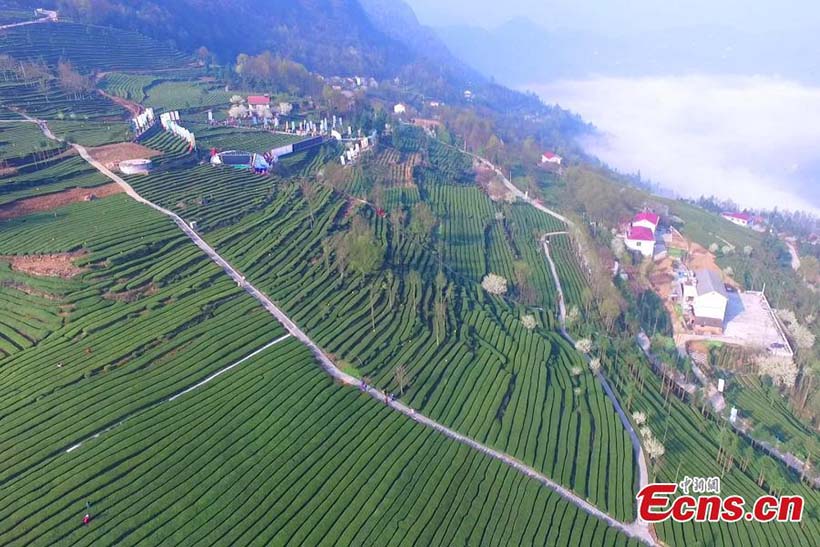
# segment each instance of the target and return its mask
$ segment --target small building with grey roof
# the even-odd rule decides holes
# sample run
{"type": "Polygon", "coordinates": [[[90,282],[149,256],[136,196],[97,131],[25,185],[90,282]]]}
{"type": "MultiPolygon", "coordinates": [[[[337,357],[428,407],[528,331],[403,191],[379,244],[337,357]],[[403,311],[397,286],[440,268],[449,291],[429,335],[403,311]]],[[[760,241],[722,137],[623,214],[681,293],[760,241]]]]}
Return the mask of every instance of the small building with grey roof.
{"type": "Polygon", "coordinates": [[[697,294],[693,300],[694,322],[696,326],[713,328],[723,330],[725,316],[728,299],[728,295],[720,273],[716,271],[703,269],[695,272],[697,294]]]}

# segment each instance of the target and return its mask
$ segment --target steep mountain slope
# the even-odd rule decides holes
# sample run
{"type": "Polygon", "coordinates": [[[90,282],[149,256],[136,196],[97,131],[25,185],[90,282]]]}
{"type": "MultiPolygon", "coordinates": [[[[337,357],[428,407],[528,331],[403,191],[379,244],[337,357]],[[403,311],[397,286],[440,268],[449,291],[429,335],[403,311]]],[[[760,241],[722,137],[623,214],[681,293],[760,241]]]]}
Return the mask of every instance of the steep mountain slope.
{"type": "Polygon", "coordinates": [[[361,5],[374,25],[382,32],[391,38],[405,45],[417,55],[439,63],[445,63],[451,67],[464,72],[466,76],[479,80],[484,78],[453,55],[446,45],[434,30],[421,24],[410,6],[401,0],[358,0],[361,5]]]}
{"type": "Polygon", "coordinates": [[[412,56],[406,47],[389,38],[374,27],[356,0],[170,0],[159,2],[147,2],[136,0],[112,0],[101,5],[80,0],[62,0],[57,4],[62,14],[84,21],[137,30],[153,37],[174,42],[180,49],[191,50],[204,45],[223,62],[231,62],[239,52],[253,53],[268,50],[303,64],[312,70],[327,74],[364,74],[386,77],[394,73],[397,67],[411,61],[412,56]]]}

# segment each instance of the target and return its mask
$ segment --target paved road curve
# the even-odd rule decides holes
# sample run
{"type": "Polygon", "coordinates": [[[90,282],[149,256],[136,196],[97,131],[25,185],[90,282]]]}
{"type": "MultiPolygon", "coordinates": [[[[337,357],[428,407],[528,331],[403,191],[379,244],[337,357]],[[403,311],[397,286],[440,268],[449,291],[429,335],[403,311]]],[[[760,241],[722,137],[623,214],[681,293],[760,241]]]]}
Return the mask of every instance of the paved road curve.
{"type": "MultiPolygon", "coordinates": [[[[638,462],[639,470],[639,478],[638,491],[649,483],[648,470],[644,453],[639,438],[625,412],[604,375],[598,370],[597,376],[620,418],[624,427],[629,433],[633,447],[633,451],[638,462]]],[[[559,309],[559,317],[560,333],[566,340],[575,345],[575,341],[566,329],[566,309],[564,295],[555,264],[550,253],[549,236],[554,234],[548,234],[542,238],[542,245],[547,260],[557,289],[559,309]]],[[[643,529],[649,535],[650,529],[648,524],[638,519],[632,524],[643,529]]],[[[585,357],[589,362],[589,356],[585,357]]]]}
{"type": "MultiPolygon", "coordinates": [[[[243,275],[218,254],[209,244],[178,215],[140,196],[126,181],[92,158],[83,146],[70,143],[83,159],[123,188],[126,194],[135,200],[171,218],[184,233],[213,261],[218,265],[242,288],[255,299],[282,324],[289,333],[309,348],[327,374],[344,385],[360,385],[360,380],[340,370],[314,342],[280,309],[265,295],[246,280],[243,275]]],[[[656,544],[646,524],[641,522],[623,523],[602,511],[579,496],[546,476],[509,455],[491,448],[459,433],[417,412],[403,403],[390,400],[385,393],[367,385],[365,392],[375,399],[387,403],[389,407],[434,430],[451,439],[470,447],[511,467],[546,486],[588,514],[604,521],[610,526],[631,537],[650,545],[656,544]]],[[[54,140],[60,140],[51,132],[46,123],[20,113],[30,121],[36,122],[47,137],[54,140]]]]}

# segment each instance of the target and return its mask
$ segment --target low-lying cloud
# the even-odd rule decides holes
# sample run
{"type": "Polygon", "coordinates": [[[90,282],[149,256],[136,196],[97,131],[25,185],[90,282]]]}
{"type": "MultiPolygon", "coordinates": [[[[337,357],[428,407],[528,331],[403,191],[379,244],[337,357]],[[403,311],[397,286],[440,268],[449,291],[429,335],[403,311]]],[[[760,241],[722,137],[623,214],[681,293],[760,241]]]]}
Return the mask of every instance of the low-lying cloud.
{"type": "Polygon", "coordinates": [[[587,150],[621,171],[641,174],[682,196],[714,195],[731,199],[745,207],[800,209],[820,214],[820,89],[785,80],[763,77],[687,76],[631,79],[606,77],[577,81],[563,81],[548,85],[530,86],[549,104],[557,103],[578,113],[601,129],[602,136],[583,142],[587,150]]]}

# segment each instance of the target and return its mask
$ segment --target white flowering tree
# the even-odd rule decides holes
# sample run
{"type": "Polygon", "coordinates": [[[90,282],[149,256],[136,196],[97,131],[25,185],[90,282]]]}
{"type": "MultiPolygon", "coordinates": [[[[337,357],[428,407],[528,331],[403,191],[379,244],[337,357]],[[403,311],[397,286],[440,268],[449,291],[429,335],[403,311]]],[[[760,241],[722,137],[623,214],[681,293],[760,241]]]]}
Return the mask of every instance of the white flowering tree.
{"type": "Polygon", "coordinates": [[[787,326],[793,323],[797,322],[796,316],[795,316],[794,312],[788,309],[777,309],[776,314],[787,326]]]}
{"type": "Polygon", "coordinates": [[[499,275],[491,273],[484,277],[481,284],[483,289],[487,291],[488,293],[496,295],[503,295],[507,293],[508,287],[508,283],[507,279],[499,275]]]}
{"type": "Polygon", "coordinates": [[[799,349],[810,349],[814,346],[816,339],[814,334],[806,327],[798,323],[794,323],[790,326],[789,330],[796,344],[799,349]]]}
{"type": "Polygon", "coordinates": [[[582,368],[578,366],[572,366],[570,370],[571,375],[576,377],[581,375],[582,371],[582,368]]]}
{"type": "Polygon", "coordinates": [[[264,119],[272,119],[274,116],[270,106],[266,105],[262,105],[256,109],[256,114],[260,117],[264,119]]]}
{"type": "Polygon", "coordinates": [[[571,326],[575,324],[580,321],[581,317],[579,308],[575,305],[572,305],[567,313],[566,320],[567,325],[571,326]]]}
{"type": "Polygon", "coordinates": [[[230,99],[230,103],[233,105],[238,105],[243,103],[244,102],[244,98],[238,94],[234,94],[230,99]]]}
{"type": "Polygon", "coordinates": [[[716,243],[712,243],[709,247],[709,251],[712,253],[716,253],[719,249],[719,245],[716,243]]]}
{"type": "MultiPolygon", "coordinates": [[[[816,340],[814,334],[806,327],[799,323],[794,312],[788,309],[777,309],[776,313],[778,317],[784,324],[790,335],[799,349],[811,349],[814,345],[816,340]]],[[[811,320],[806,322],[810,324],[811,320]]]]}
{"type": "Polygon", "coordinates": [[[228,111],[228,116],[235,119],[243,118],[248,115],[248,110],[243,104],[237,104],[230,107],[228,111]]]}
{"type": "Polygon", "coordinates": [[[535,317],[532,315],[524,315],[521,319],[522,324],[526,329],[531,330],[535,329],[537,325],[535,317]]]}
{"type": "Polygon", "coordinates": [[[646,414],[640,411],[635,411],[632,415],[633,421],[634,421],[636,425],[640,426],[644,425],[646,421],[646,414]]]}
{"type": "Polygon", "coordinates": [[[661,442],[651,435],[650,437],[645,439],[644,443],[644,447],[651,460],[655,462],[661,457],[665,454],[665,448],[661,442]]]}
{"type": "Polygon", "coordinates": [[[759,376],[766,376],[770,377],[775,385],[784,386],[790,388],[794,386],[798,372],[797,366],[791,358],[773,355],[761,355],[756,362],[757,368],[759,376]]]}
{"type": "Polygon", "coordinates": [[[586,355],[592,351],[593,344],[591,340],[587,338],[583,338],[576,341],[575,345],[575,349],[580,352],[586,355]]]}
{"type": "Polygon", "coordinates": [[[590,360],[589,365],[590,370],[595,374],[596,374],[600,371],[601,367],[601,363],[600,359],[596,357],[590,360]]]}

